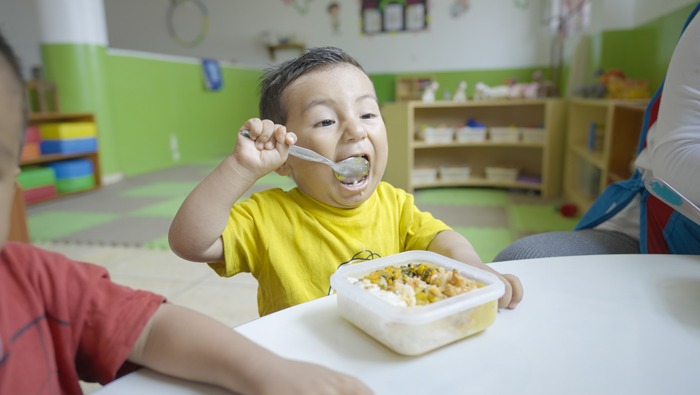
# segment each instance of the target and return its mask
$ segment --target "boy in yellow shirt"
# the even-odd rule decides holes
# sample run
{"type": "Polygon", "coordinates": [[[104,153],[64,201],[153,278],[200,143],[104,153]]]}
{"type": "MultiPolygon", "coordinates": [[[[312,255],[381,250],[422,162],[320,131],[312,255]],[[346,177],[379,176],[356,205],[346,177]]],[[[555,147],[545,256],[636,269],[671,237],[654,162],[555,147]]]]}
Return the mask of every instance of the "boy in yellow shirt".
{"type": "Polygon", "coordinates": [[[78,380],[106,384],[142,365],[171,376],[220,386],[238,394],[371,394],[371,390],[355,379],[318,365],[281,358],[213,319],[189,309],[166,302],[164,297],[147,291],[136,290],[113,283],[104,267],[72,260],[59,254],[38,248],[30,244],[7,242],[10,225],[9,221],[23,137],[25,95],[18,60],[0,33],[0,394],[83,394],[78,380]]]}
{"type": "Polygon", "coordinates": [[[482,262],[467,239],[428,213],[417,210],[412,195],[381,181],[388,159],[387,135],[373,84],[357,61],[337,47],[311,48],[300,56],[268,70],[261,81],[260,118],[250,119],[242,126],[234,150],[187,197],[174,219],[169,232],[170,246],[176,254],[191,261],[206,262],[221,276],[232,276],[241,272],[251,272],[259,282],[258,297],[259,313],[263,315],[327,295],[330,289],[329,278],[340,265],[411,250],[429,250],[498,274],[506,286],[506,292],[499,302],[500,307],[514,308],[522,298],[522,288],[517,276],[499,274],[482,262]],[[289,156],[289,146],[295,144],[313,150],[336,162],[352,157],[362,157],[369,161],[370,169],[366,176],[340,180],[329,166],[289,156]],[[249,199],[236,203],[257,180],[273,171],[292,178],[298,187],[288,191],[273,189],[253,194],[249,199]]]}

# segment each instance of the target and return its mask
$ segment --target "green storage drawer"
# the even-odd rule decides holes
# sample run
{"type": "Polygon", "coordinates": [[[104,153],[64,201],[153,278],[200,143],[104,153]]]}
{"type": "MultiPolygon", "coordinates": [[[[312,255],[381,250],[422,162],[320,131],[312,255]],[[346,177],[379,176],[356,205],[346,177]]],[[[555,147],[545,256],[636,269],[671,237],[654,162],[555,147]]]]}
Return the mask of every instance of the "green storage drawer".
{"type": "Polygon", "coordinates": [[[75,192],[94,188],[95,184],[94,174],[89,174],[91,175],[69,178],[61,179],[57,179],[56,182],[57,192],[62,193],[75,192]]]}
{"type": "Polygon", "coordinates": [[[20,185],[25,190],[45,186],[54,185],[56,181],[54,170],[48,167],[34,166],[30,167],[23,167],[17,179],[20,185]]]}

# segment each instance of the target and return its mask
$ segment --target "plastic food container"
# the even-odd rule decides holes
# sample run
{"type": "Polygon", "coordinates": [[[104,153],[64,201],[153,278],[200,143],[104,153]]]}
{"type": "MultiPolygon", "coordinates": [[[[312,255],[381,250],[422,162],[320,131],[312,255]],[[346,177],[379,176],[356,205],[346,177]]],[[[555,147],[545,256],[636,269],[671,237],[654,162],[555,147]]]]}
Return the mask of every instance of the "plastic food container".
{"type": "Polygon", "coordinates": [[[395,352],[405,355],[419,355],[485,330],[496,319],[498,299],[504,294],[505,286],[496,275],[429,251],[410,251],[374,260],[342,267],[331,276],[331,286],[336,290],[338,310],[341,316],[395,352]],[[358,285],[352,283],[350,279],[358,279],[374,271],[387,266],[402,266],[411,263],[427,263],[443,267],[448,270],[457,269],[462,276],[475,280],[480,288],[426,305],[407,307],[394,305],[358,285]]]}

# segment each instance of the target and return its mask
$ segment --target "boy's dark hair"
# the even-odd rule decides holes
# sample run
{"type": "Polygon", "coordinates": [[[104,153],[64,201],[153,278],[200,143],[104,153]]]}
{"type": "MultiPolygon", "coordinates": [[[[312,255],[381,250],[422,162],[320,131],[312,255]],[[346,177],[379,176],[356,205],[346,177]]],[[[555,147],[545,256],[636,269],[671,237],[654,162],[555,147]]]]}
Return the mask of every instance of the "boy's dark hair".
{"type": "Polygon", "coordinates": [[[286,110],[282,106],[282,96],[285,89],[297,79],[311,71],[340,64],[349,64],[356,67],[364,72],[364,70],[356,60],[341,49],[334,47],[317,47],[307,49],[303,54],[296,58],[287,61],[266,70],[261,78],[260,87],[260,95],[259,110],[261,119],[269,119],[278,124],[284,125],[287,120],[286,110]]]}

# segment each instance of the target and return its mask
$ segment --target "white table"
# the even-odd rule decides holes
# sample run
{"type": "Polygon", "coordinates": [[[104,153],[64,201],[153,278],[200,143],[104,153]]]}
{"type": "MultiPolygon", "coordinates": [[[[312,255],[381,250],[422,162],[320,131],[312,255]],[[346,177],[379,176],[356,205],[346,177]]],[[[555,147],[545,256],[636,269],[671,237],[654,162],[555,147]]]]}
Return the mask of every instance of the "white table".
{"type": "MultiPolygon", "coordinates": [[[[360,378],[378,394],[538,394],[700,394],[700,256],[658,255],[612,255],[608,256],[583,256],[494,263],[493,267],[504,273],[513,273],[519,276],[525,287],[525,297],[516,310],[502,310],[493,325],[484,332],[418,357],[405,357],[391,351],[340,317],[336,310],[335,296],[330,296],[275,313],[236,328],[242,334],[283,356],[319,363],[360,378]]],[[[165,377],[144,369],[123,378],[103,388],[98,394],[225,394],[222,390],[165,377]]]]}

